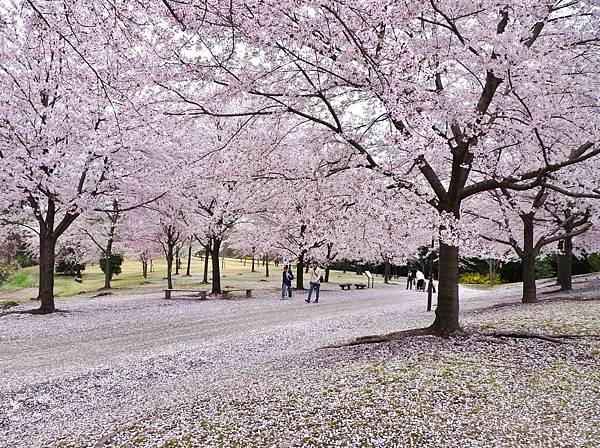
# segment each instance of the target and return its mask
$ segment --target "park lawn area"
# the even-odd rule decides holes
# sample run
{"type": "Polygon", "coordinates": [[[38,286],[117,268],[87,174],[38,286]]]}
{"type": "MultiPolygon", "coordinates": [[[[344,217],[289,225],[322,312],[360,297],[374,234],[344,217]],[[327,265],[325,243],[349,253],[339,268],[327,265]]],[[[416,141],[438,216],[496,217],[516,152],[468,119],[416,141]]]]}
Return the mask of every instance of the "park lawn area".
{"type": "MultiPolygon", "coordinates": [[[[282,266],[277,267],[270,263],[270,278],[265,278],[265,268],[258,261],[254,264],[256,272],[251,272],[251,259],[245,262],[232,258],[225,258],[221,276],[221,288],[279,289],[282,266]]],[[[125,259],[122,268],[122,273],[114,277],[112,281],[112,289],[131,292],[148,292],[159,291],[166,288],[166,263],[165,259],[153,260],[153,272],[148,272],[148,278],[143,278],[141,263],[135,260],[125,259]]],[[[79,283],[75,281],[74,277],[60,274],[55,274],[55,297],[70,297],[82,294],[97,292],[104,286],[104,275],[97,263],[90,263],[82,273],[83,282],[79,283]]],[[[39,275],[37,266],[33,266],[22,269],[14,275],[12,279],[0,287],[0,303],[4,301],[23,301],[36,297],[39,275]]],[[[173,276],[174,287],[190,287],[204,289],[209,289],[210,285],[202,284],[202,277],[204,261],[193,256],[191,264],[191,277],[185,276],[187,264],[187,258],[182,259],[180,275],[173,276]]],[[[335,284],[345,282],[357,282],[366,283],[366,277],[357,275],[353,272],[345,273],[333,270],[330,274],[330,283],[335,284]]],[[[309,282],[305,276],[305,286],[309,282]]],[[[211,277],[209,266],[209,282],[211,277]]],[[[332,286],[326,285],[324,290],[332,286]]]]}

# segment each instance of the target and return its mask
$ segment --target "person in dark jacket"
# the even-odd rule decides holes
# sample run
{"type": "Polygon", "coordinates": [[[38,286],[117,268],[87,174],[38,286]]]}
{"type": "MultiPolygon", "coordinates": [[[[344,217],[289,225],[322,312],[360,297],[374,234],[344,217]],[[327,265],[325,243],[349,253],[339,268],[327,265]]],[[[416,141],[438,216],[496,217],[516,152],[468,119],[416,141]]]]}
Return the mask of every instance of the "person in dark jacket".
{"type": "Polygon", "coordinates": [[[407,277],[407,282],[406,289],[408,289],[412,290],[415,282],[416,273],[413,269],[409,269],[407,277]]]}
{"type": "Polygon", "coordinates": [[[282,273],[282,282],[281,299],[279,300],[284,300],[286,293],[288,294],[290,299],[292,299],[292,281],[294,278],[291,268],[285,265],[282,273]]]}

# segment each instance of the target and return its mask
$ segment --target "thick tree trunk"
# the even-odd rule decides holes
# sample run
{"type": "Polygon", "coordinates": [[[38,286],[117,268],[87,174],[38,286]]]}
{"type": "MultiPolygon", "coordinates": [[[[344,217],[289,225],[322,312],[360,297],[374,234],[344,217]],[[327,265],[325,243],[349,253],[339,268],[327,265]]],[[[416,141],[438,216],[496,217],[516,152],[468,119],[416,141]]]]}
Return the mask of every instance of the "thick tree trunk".
{"type": "Polygon", "coordinates": [[[267,277],[267,279],[270,275],[269,268],[269,256],[267,255],[265,255],[265,260],[264,258],[265,264],[265,277],[267,277]]]}
{"type": "Polygon", "coordinates": [[[330,278],[330,269],[329,265],[328,265],[325,270],[324,281],[324,283],[328,283],[330,278]]]}
{"type": "Polygon", "coordinates": [[[251,272],[256,272],[255,269],[255,257],[254,250],[253,248],[252,259],[251,272]]]}
{"type": "Polygon", "coordinates": [[[144,259],[143,261],[142,259],[142,265],[143,277],[146,278],[147,278],[148,270],[148,261],[144,259]]]}
{"type": "Polygon", "coordinates": [[[389,261],[386,260],[384,263],[384,282],[385,284],[389,284],[390,275],[391,267],[389,261]]]}
{"type": "Polygon", "coordinates": [[[210,248],[210,241],[209,244],[205,247],[204,266],[203,275],[203,279],[202,283],[208,283],[208,270],[209,266],[210,248]]]}
{"type": "Polygon", "coordinates": [[[524,235],[522,257],[523,290],[522,303],[535,303],[537,300],[536,295],[535,266],[536,252],[534,246],[534,216],[530,214],[520,216],[524,225],[524,235]]]}
{"type": "Polygon", "coordinates": [[[220,265],[219,254],[221,242],[219,239],[216,238],[212,240],[211,259],[212,257],[212,293],[215,294],[221,293],[220,269],[220,265]]]}
{"type": "Polygon", "coordinates": [[[526,255],[522,260],[523,270],[523,292],[522,303],[534,303],[537,301],[536,294],[535,267],[535,256],[530,255],[526,255]]]}
{"type": "Polygon", "coordinates": [[[299,290],[304,290],[304,254],[302,254],[298,257],[298,261],[296,269],[297,270],[296,277],[296,289],[299,290]]]}
{"type": "Polygon", "coordinates": [[[436,314],[435,320],[431,327],[433,333],[439,335],[447,335],[459,329],[459,318],[458,272],[459,260],[459,248],[440,243],[439,261],[439,278],[436,314]]]}
{"type": "Polygon", "coordinates": [[[186,272],[186,276],[191,276],[191,267],[192,249],[192,245],[190,244],[188,248],[188,255],[186,272]]]}
{"type": "Polygon", "coordinates": [[[173,251],[174,247],[172,244],[168,243],[167,254],[166,253],[167,263],[167,288],[169,289],[173,289],[172,276],[173,261],[174,255],[173,251]]]}
{"type": "Polygon", "coordinates": [[[54,297],[53,293],[54,283],[54,276],[55,254],[56,239],[52,236],[45,235],[41,231],[40,238],[39,277],[39,283],[38,296],[41,301],[40,307],[37,311],[43,314],[51,313],[55,311],[54,297]]]}

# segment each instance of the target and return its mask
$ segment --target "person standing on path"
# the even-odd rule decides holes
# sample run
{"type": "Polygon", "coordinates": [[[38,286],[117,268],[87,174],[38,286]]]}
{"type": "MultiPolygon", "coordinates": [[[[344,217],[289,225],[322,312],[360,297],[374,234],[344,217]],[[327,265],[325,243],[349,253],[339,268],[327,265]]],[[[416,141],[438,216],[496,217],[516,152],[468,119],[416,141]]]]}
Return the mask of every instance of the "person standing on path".
{"type": "Polygon", "coordinates": [[[319,266],[317,261],[312,261],[312,267],[310,271],[310,281],[307,300],[306,298],[305,302],[310,303],[311,301],[311,297],[314,290],[315,292],[315,299],[314,303],[318,303],[320,290],[320,286],[322,279],[322,270],[319,266]]]}
{"type": "Polygon", "coordinates": [[[419,270],[417,270],[416,275],[416,290],[419,291],[425,291],[425,275],[419,270]]]}
{"type": "Polygon", "coordinates": [[[408,289],[412,290],[413,288],[414,283],[415,279],[415,274],[414,270],[410,269],[409,268],[407,278],[407,282],[406,289],[408,289]]]}
{"type": "Polygon", "coordinates": [[[287,266],[289,265],[285,265],[283,270],[282,277],[282,281],[281,300],[284,300],[287,291],[290,299],[292,299],[292,280],[295,279],[290,267],[287,266]]]}

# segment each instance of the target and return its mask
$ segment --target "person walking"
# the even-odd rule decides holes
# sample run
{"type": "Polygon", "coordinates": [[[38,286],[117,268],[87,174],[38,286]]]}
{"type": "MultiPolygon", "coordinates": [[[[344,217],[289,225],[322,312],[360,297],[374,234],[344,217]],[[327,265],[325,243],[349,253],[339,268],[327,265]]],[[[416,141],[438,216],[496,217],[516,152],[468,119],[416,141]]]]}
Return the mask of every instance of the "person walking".
{"type": "Polygon", "coordinates": [[[313,291],[315,291],[315,299],[314,303],[318,303],[321,283],[322,279],[322,270],[319,266],[317,261],[312,261],[312,267],[310,271],[310,281],[309,285],[308,296],[305,301],[310,304],[313,291]]]}
{"type": "Polygon", "coordinates": [[[292,299],[292,281],[294,278],[291,268],[285,265],[283,270],[282,277],[282,282],[281,299],[279,300],[284,300],[286,293],[288,294],[290,299],[292,299]]]}

